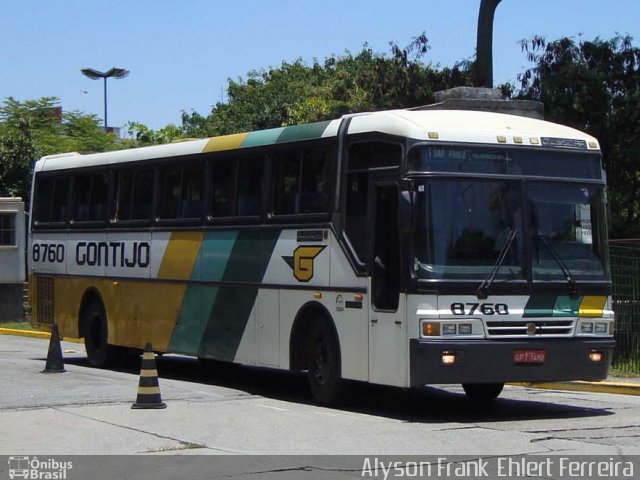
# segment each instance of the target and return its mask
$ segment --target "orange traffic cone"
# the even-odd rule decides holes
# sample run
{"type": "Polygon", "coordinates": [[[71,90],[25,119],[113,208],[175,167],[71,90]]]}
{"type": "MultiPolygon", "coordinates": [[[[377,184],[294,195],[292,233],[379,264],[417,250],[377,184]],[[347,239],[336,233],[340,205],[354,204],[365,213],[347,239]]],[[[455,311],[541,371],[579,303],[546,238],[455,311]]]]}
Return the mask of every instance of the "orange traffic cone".
{"type": "Polygon", "coordinates": [[[130,407],[134,409],[163,409],[167,406],[162,400],[159,386],[158,375],[155,358],[151,343],[146,343],[145,350],[143,354],[137,398],[135,403],[130,407]]]}
{"type": "Polygon", "coordinates": [[[51,334],[45,368],[41,373],[62,373],[66,372],[64,365],[60,340],[58,328],[56,324],[53,324],[51,330],[51,334]]]}

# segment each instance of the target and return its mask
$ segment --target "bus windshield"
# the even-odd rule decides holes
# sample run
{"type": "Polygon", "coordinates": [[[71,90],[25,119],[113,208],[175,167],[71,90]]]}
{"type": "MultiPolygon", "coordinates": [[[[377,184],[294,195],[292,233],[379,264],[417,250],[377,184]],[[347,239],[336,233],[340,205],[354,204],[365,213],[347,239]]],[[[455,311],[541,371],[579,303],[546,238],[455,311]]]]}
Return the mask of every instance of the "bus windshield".
{"type": "Polygon", "coordinates": [[[415,189],[415,227],[413,237],[413,270],[418,280],[483,280],[492,275],[499,281],[523,281],[531,275],[533,281],[563,281],[568,277],[576,280],[607,280],[603,229],[604,215],[601,186],[565,183],[528,182],[517,180],[430,178],[418,180],[415,189]],[[529,257],[532,265],[524,264],[529,257]]]}

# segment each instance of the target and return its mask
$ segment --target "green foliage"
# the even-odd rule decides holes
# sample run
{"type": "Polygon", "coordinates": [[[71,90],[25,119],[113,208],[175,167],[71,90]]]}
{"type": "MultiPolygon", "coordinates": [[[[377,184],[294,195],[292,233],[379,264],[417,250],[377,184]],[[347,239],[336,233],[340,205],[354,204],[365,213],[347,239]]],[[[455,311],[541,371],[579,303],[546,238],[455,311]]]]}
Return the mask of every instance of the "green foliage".
{"type": "Polygon", "coordinates": [[[410,107],[431,103],[433,99],[433,92],[450,87],[472,84],[466,62],[440,70],[421,61],[429,49],[427,37],[422,33],[407,47],[402,49],[392,42],[390,55],[374,53],[366,44],[358,54],[347,52],[340,56],[330,56],[322,62],[315,60],[311,66],[300,60],[285,62],[278,68],[250,72],[247,79],[229,80],[226,103],[217,103],[207,117],[197,113],[182,113],[184,135],[196,137],[210,136],[305,123],[337,118],[346,113],[410,107]]]}
{"type": "Polygon", "coordinates": [[[172,124],[167,125],[159,130],[155,131],[140,123],[136,122],[128,122],[127,126],[128,134],[135,139],[132,146],[139,146],[154,145],[168,143],[183,138],[184,136],[182,129],[172,124]]]}
{"type": "Polygon", "coordinates": [[[522,42],[522,47],[536,67],[526,71],[519,78],[521,85],[520,98],[539,100],[545,104],[545,118],[585,131],[599,139],[603,153],[604,164],[608,175],[609,194],[612,222],[612,238],[640,237],[640,50],[632,45],[632,38],[625,36],[606,41],[598,38],[588,41],[564,38],[548,43],[541,36],[522,42]]]}
{"type": "Polygon", "coordinates": [[[56,97],[48,97],[20,102],[9,96],[0,107],[0,196],[20,196],[28,201],[30,186],[30,174],[34,161],[44,155],[74,151],[80,152],[112,150],[119,147],[113,135],[104,132],[95,116],[83,114],[79,112],[62,112],[56,97]]]}

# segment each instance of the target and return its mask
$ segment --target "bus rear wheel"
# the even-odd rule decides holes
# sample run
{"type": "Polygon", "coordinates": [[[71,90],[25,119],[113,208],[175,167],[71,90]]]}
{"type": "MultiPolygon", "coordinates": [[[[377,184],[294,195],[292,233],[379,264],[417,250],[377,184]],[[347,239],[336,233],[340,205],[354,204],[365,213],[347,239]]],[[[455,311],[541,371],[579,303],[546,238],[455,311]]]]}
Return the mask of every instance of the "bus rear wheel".
{"type": "Polygon", "coordinates": [[[463,389],[470,400],[485,403],[493,401],[499,396],[503,389],[505,383],[484,383],[482,384],[462,384],[463,389]]]}
{"type": "Polygon", "coordinates": [[[106,316],[102,303],[98,300],[94,298],[83,311],[82,320],[84,332],[84,339],[88,360],[90,365],[97,368],[104,368],[110,365],[113,360],[114,354],[114,348],[107,343],[108,335],[108,330],[106,316]]]}
{"type": "Polygon", "coordinates": [[[311,392],[315,400],[320,404],[326,406],[334,405],[340,401],[344,386],[341,377],[339,348],[335,336],[326,321],[319,321],[312,330],[311,334],[310,351],[308,369],[308,378],[311,392]]]}

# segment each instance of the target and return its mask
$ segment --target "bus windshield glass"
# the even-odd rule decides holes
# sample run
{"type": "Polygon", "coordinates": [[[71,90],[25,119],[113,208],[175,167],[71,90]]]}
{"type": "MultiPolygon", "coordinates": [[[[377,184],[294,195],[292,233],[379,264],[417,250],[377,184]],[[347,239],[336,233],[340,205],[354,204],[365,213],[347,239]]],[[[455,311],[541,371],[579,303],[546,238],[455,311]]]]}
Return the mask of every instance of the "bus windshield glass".
{"type": "Polygon", "coordinates": [[[523,279],[523,231],[521,209],[521,183],[509,181],[488,181],[461,179],[430,179],[418,183],[416,200],[417,218],[414,240],[415,261],[414,268],[418,279],[484,279],[491,273],[504,247],[508,249],[495,279],[523,279]],[[504,246],[513,230],[516,235],[510,245],[504,246]]]}
{"type": "Polygon", "coordinates": [[[554,280],[566,277],[565,269],[577,280],[606,280],[603,254],[605,248],[601,241],[602,236],[597,229],[603,225],[602,187],[592,185],[577,185],[533,183],[527,185],[526,196],[531,219],[533,280],[554,280]]]}
{"type": "Polygon", "coordinates": [[[602,187],[596,185],[477,179],[429,178],[418,180],[415,186],[415,227],[413,237],[413,270],[417,280],[484,280],[495,271],[495,281],[522,281],[530,275],[534,281],[564,281],[568,275],[577,282],[607,280],[604,241],[604,212],[602,187]],[[524,264],[530,258],[531,265],[524,264]]]}

